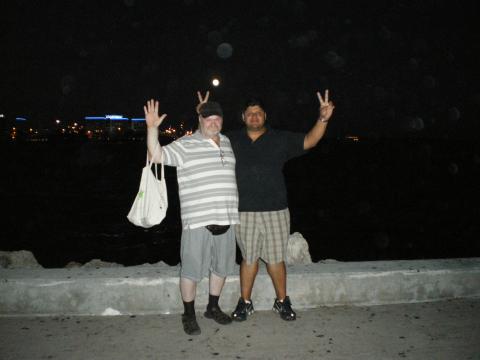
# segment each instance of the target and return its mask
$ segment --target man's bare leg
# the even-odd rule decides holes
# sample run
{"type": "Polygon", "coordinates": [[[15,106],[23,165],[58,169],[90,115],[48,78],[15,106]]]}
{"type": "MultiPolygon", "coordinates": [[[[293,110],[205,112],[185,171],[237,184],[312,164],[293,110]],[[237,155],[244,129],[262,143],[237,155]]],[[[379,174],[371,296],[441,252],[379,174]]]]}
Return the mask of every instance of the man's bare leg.
{"type": "Polygon", "coordinates": [[[251,300],[251,296],[255,279],[258,272],[259,264],[257,259],[253,264],[248,264],[244,258],[240,265],[240,277],[241,293],[241,297],[245,300],[251,300]]]}
{"type": "Polygon", "coordinates": [[[212,273],[211,273],[209,281],[209,291],[211,295],[220,296],[220,294],[223,288],[226,279],[225,277],[221,277],[212,273]]]}
{"type": "Polygon", "coordinates": [[[273,264],[267,264],[267,271],[271,278],[275,289],[276,295],[278,300],[284,300],[286,296],[286,268],[284,262],[273,264]]]}
{"type": "Polygon", "coordinates": [[[183,302],[190,302],[195,300],[196,293],[196,289],[197,283],[192,280],[187,278],[181,277],[180,280],[180,290],[183,302]]]}

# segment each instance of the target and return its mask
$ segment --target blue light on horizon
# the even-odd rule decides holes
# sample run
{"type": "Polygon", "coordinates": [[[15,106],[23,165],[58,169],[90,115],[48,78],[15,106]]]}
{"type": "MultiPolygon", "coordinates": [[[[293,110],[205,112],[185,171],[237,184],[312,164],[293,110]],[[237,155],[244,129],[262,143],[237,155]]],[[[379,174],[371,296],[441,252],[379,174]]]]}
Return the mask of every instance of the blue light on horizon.
{"type": "Polygon", "coordinates": [[[131,120],[136,122],[145,121],[145,118],[132,118],[131,120]]]}
{"type": "Polygon", "coordinates": [[[123,115],[106,115],[104,116],[87,116],[83,118],[86,120],[104,120],[127,121],[130,119],[126,117],[123,117],[123,115]]]}
{"type": "Polygon", "coordinates": [[[111,120],[119,120],[126,119],[122,116],[124,115],[107,114],[106,116],[105,114],[105,117],[111,120]]]}
{"type": "Polygon", "coordinates": [[[21,117],[16,117],[16,121],[25,121],[28,119],[21,117]]]}

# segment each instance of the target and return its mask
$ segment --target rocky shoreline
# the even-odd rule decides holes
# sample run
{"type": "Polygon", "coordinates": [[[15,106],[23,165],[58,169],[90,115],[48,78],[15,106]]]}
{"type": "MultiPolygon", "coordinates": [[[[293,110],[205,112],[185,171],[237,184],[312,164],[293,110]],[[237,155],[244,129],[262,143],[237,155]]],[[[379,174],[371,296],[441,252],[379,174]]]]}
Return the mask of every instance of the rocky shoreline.
{"type": "MultiPolygon", "coordinates": [[[[0,269],[43,269],[44,267],[40,265],[32,252],[27,250],[21,250],[17,251],[0,251],[0,269]]],[[[287,250],[287,264],[310,264],[312,261],[307,242],[301,234],[297,232],[290,235],[287,250]]],[[[125,265],[114,262],[108,262],[96,258],[84,263],[73,261],[68,262],[64,268],[98,268],[125,267],[125,265]]],[[[164,264],[161,260],[159,263],[164,264]]]]}

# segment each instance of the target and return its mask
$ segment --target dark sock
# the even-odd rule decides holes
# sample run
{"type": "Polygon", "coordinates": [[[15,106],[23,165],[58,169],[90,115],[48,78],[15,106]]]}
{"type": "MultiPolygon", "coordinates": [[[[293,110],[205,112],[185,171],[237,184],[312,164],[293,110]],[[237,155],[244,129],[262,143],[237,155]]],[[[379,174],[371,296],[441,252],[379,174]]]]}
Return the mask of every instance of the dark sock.
{"type": "Polygon", "coordinates": [[[216,296],[209,294],[209,302],[207,306],[207,309],[218,308],[219,306],[218,307],[219,296],[216,296]]]}
{"type": "Polygon", "coordinates": [[[188,302],[183,301],[184,307],[184,314],[188,316],[195,316],[195,312],[194,301],[188,302]]]}

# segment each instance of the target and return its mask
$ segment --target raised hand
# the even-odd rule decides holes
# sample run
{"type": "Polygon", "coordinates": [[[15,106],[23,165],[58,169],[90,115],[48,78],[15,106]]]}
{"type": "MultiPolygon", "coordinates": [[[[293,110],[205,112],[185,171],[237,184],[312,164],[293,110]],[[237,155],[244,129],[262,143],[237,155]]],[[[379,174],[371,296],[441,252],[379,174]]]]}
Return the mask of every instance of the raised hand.
{"type": "Polygon", "coordinates": [[[320,92],[317,92],[317,96],[319,100],[320,106],[319,113],[319,117],[321,121],[326,122],[329,120],[333,113],[333,111],[335,107],[331,101],[329,101],[329,92],[328,88],[325,92],[324,97],[321,96],[320,92]]]}
{"type": "Polygon", "coordinates": [[[167,115],[163,113],[160,117],[158,112],[159,108],[159,102],[152,99],[148,101],[147,100],[147,104],[144,107],[145,118],[147,126],[148,127],[158,127],[162,123],[164,119],[167,115]]]}
{"type": "Polygon", "coordinates": [[[197,114],[199,114],[200,106],[207,102],[209,97],[209,91],[206,92],[205,97],[202,97],[202,96],[201,92],[197,91],[197,95],[199,102],[200,103],[196,106],[196,110],[197,114]]]}

